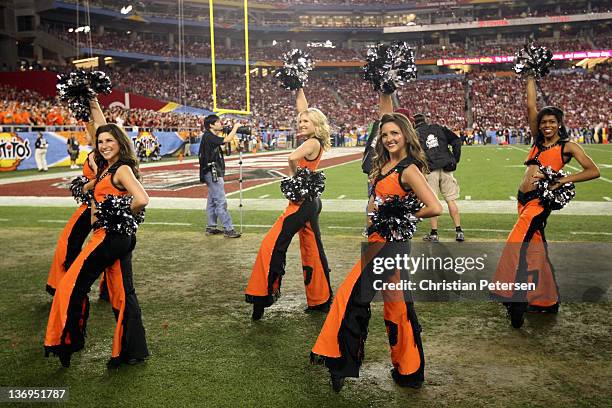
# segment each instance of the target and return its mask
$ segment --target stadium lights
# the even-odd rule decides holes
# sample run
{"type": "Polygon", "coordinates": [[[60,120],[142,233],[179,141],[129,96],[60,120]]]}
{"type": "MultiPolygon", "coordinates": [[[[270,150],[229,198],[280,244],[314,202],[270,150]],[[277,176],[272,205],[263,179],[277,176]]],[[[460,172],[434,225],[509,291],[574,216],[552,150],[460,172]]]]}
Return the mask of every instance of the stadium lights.
{"type": "Polygon", "coordinates": [[[329,40],[328,40],[324,42],[311,42],[307,43],[307,47],[314,48],[336,48],[336,46],[329,40]]]}
{"type": "Polygon", "coordinates": [[[91,30],[90,26],[82,26],[80,27],[75,28],[77,29],[71,28],[70,29],[69,27],[68,32],[73,33],[73,32],[78,33],[82,32],[85,33],[89,33],[91,30]]]}

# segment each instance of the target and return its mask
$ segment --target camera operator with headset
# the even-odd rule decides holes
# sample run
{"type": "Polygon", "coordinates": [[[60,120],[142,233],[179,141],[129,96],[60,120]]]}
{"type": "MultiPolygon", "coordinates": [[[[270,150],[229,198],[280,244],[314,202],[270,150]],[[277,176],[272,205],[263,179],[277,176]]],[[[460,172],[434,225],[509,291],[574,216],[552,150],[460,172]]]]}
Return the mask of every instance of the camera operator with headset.
{"type": "Polygon", "coordinates": [[[239,123],[235,123],[231,129],[224,127],[219,116],[213,114],[206,117],[204,121],[204,125],[205,131],[202,137],[199,152],[200,176],[200,181],[208,186],[208,195],[206,211],[208,220],[206,230],[206,235],[215,235],[223,233],[226,238],[238,238],[242,235],[234,229],[230,215],[227,209],[227,204],[224,187],[224,180],[225,164],[221,148],[224,144],[233,140],[236,136],[237,131],[241,127],[239,123]],[[217,228],[217,221],[220,221],[223,227],[223,231],[217,228]],[[224,136],[224,130],[228,134],[224,136]]]}

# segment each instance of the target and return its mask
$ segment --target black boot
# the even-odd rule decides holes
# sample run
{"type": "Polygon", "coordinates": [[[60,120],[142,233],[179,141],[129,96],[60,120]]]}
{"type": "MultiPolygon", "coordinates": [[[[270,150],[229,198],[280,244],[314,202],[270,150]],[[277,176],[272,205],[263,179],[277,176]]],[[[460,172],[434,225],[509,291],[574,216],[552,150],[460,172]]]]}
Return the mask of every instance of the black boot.
{"type": "Polygon", "coordinates": [[[396,384],[402,387],[408,387],[418,389],[422,387],[423,381],[421,380],[411,379],[410,376],[405,376],[401,375],[397,369],[394,367],[391,371],[391,375],[393,379],[396,384]]]}
{"type": "Polygon", "coordinates": [[[515,328],[521,328],[524,322],[524,314],[527,308],[527,303],[523,302],[512,302],[507,305],[508,316],[511,322],[511,325],[515,328]]]}
{"type": "Polygon", "coordinates": [[[68,368],[70,367],[71,359],[71,355],[72,353],[68,351],[62,351],[58,353],[58,355],[60,362],[63,367],[68,368]]]}
{"type": "Polygon", "coordinates": [[[333,390],[337,393],[339,393],[343,387],[345,381],[345,377],[340,376],[333,374],[331,374],[331,381],[333,390]]]}
{"type": "Polygon", "coordinates": [[[255,321],[256,321],[260,320],[263,316],[265,310],[264,306],[256,304],[253,304],[252,320],[255,321]]]}

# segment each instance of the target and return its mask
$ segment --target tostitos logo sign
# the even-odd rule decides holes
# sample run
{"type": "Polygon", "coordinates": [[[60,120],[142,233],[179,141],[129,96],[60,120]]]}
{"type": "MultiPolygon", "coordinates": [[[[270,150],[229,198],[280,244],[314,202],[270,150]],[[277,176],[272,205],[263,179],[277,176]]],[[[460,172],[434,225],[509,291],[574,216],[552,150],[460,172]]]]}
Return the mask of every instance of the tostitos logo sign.
{"type": "Polygon", "coordinates": [[[24,160],[28,159],[31,155],[30,141],[22,138],[13,133],[0,133],[0,172],[16,170],[20,163],[24,160]]]}

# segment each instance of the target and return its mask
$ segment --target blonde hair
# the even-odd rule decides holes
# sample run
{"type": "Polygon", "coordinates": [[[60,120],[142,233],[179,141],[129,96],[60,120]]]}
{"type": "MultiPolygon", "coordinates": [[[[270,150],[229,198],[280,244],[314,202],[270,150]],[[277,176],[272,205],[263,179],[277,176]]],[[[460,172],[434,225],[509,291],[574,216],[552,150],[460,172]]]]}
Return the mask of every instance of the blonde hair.
{"type": "Polygon", "coordinates": [[[380,120],[379,137],[375,147],[375,154],[373,158],[373,164],[370,176],[370,180],[374,180],[382,173],[382,168],[390,159],[389,153],[382,142],[382,137],[380,133],[384,124],[389,123],[393,123],[398,126],[406,143],[406,148],[407,156],[413,159],[415,165],[424,173],[428,173],[428,168],[426,156],[420,144],[418,136],[414,128],[408,118],[402,114],[398,113],[384,114],[380,120]]]}
{"type": "Polygon", "coordinates": [[[303,114],[308,114],[308,116],[315,128],[314,137],[318,139],[322,146],[323,150],[327,151],[331,148],[331,144],[330,137],[331,132],[328,120],[326,116],[317,108],[308,108],[298,114],[297,118],[298,124],[300,119],[303,114]]]}

